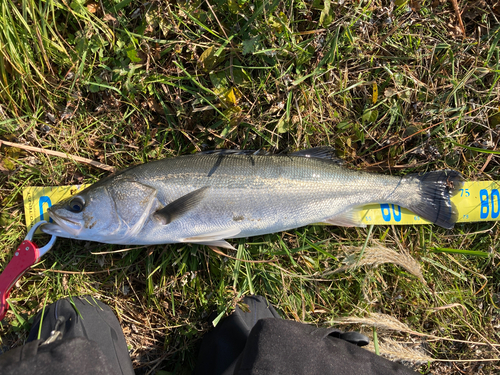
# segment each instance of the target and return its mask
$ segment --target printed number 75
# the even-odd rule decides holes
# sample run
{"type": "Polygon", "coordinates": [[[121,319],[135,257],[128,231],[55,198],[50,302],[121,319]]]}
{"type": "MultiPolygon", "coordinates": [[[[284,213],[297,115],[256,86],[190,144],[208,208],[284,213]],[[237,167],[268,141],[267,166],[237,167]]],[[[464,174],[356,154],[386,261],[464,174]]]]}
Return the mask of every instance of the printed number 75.
{"type": "Polygon", "coordinates": [[[469,189],[468,188],[466,189],[460,189],[461,194],[460,195],[461,197],[466,196],[464,197],[469,197],[470,195],[469,189]]]}

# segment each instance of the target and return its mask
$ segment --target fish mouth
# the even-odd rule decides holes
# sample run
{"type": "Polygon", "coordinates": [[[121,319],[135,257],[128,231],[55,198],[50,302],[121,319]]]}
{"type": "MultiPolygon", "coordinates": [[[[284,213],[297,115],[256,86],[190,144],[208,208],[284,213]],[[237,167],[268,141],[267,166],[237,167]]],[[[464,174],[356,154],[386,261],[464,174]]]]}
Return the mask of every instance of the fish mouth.
{"type": "Polygon", "coordinates": [[[47,234],[64,237],[77,237],[82,229],[82,224],[74,220],[67,218],[63,218],[53,212],[49,212],[49,216],[56,222],[54,223],[48,223],[41,226],[40,229],[43,232],[47,234]]]}

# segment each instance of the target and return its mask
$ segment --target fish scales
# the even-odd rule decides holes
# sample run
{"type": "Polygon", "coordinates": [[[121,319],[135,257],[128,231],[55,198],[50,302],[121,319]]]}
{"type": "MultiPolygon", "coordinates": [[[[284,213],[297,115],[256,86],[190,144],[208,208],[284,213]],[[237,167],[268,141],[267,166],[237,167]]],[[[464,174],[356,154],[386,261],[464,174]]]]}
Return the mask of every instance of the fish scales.
{"type": "Polygon", "coordinates": [[[236,156],[229,158],[223,158],[218,166],[214,169],[214,156],[208,155],[198,158],[192,157],[169,159],[175,166],[160,162],[150,163],[151,171],[144,168],[142,175],[136,175],[137,179],[157,189],[159,199],[164,205],[186,194],[186,188],[191,191],[208,185],[215,188],[207,193],[206,203],[200,205],[198,212],[215,212],[218,219],[216,228],[200,225],[198,229],[203,232],[234,225],[234,217],[244,217],[239,225],[242,231],[241,236],[261,234],[260,230],[271,227],[273,231],[285,230],[328,218],[349,208],[351,204],[370,203],[374,199],[379,200],[388,199],[387,191],[396,186],[400,178],[390,178],[380,182],[380,175],[370,183],[370,178],[376,175],[347,170],[322,160],[310,160],[300,157],[277,157],[276,162],[269,162],[269,156],[236,156]],[[179,169],[178,173],[170,173],[171,178],[155,181],[147,178],[148,175],[157,175],[167,168],[172,170],[179,169]],[[188,168],[199,172],[188,175],[182,172],[188,168]],[[188,159],[196,159],[191,166],[188,159]]]}
{"type": "Polygon", "coordinates": [[[446,227],[453,227],[456,213],[448,197],[456,192],[461,183],[460,173],[453,171],[439,171],[417,176],[398,177],[351,170],[328,158],[282,155],[195,154],[156,161],[133,167],[101,180],[76,196],[52,207],[49,213],[56,223],[45,226],[44,231],[66,237],[95,240],[110,243],[135,244],[152,244],[182,242],[202,243],[230,247],[224,239],[246,237],[287,230],[318,222],[327,222],[340,225],[361,225],[360,219],[355,214],[357,209],[369,203],[393,203],[413,210],[423,217],[446,227]],[[103,212],[103,207],[109,207],[109,214],[103,212]],[[101,211],[101,215],[96,215],[97,204],[101,211]]]}

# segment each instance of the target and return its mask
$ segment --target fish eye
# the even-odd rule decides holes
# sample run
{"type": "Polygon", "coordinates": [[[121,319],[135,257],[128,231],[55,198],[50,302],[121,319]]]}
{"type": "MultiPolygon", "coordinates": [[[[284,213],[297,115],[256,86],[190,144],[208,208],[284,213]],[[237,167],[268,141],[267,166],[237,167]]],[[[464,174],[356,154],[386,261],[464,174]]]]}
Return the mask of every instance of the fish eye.
{"type": "Polygon", "coordinates": [[[69,211],[76,213],[78,213],[82,211],[83,209],[85,204],[84,200],[80,197],[74,197],[69,203],[69,211]]]}

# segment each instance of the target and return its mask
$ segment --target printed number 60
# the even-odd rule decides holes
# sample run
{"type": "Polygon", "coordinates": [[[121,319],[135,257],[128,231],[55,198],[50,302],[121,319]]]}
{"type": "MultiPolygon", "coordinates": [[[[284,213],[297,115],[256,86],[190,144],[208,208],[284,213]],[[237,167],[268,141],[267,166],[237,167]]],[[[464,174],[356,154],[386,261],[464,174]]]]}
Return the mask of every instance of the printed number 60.
{"type": "Polygon", "coordinates": [[[402,218],[401,211],[401,207],[393,204],[389,205],[390,204],[380,204],[382,216],[383,216],[384,221],[388,222],[391,221],[391,205],[392,207],[392,215],[395,221],[397,222],[401,221],[401,216],[402,218]],[[396,209],[395,207],[397,207],[397,211],[396,209]]]}

